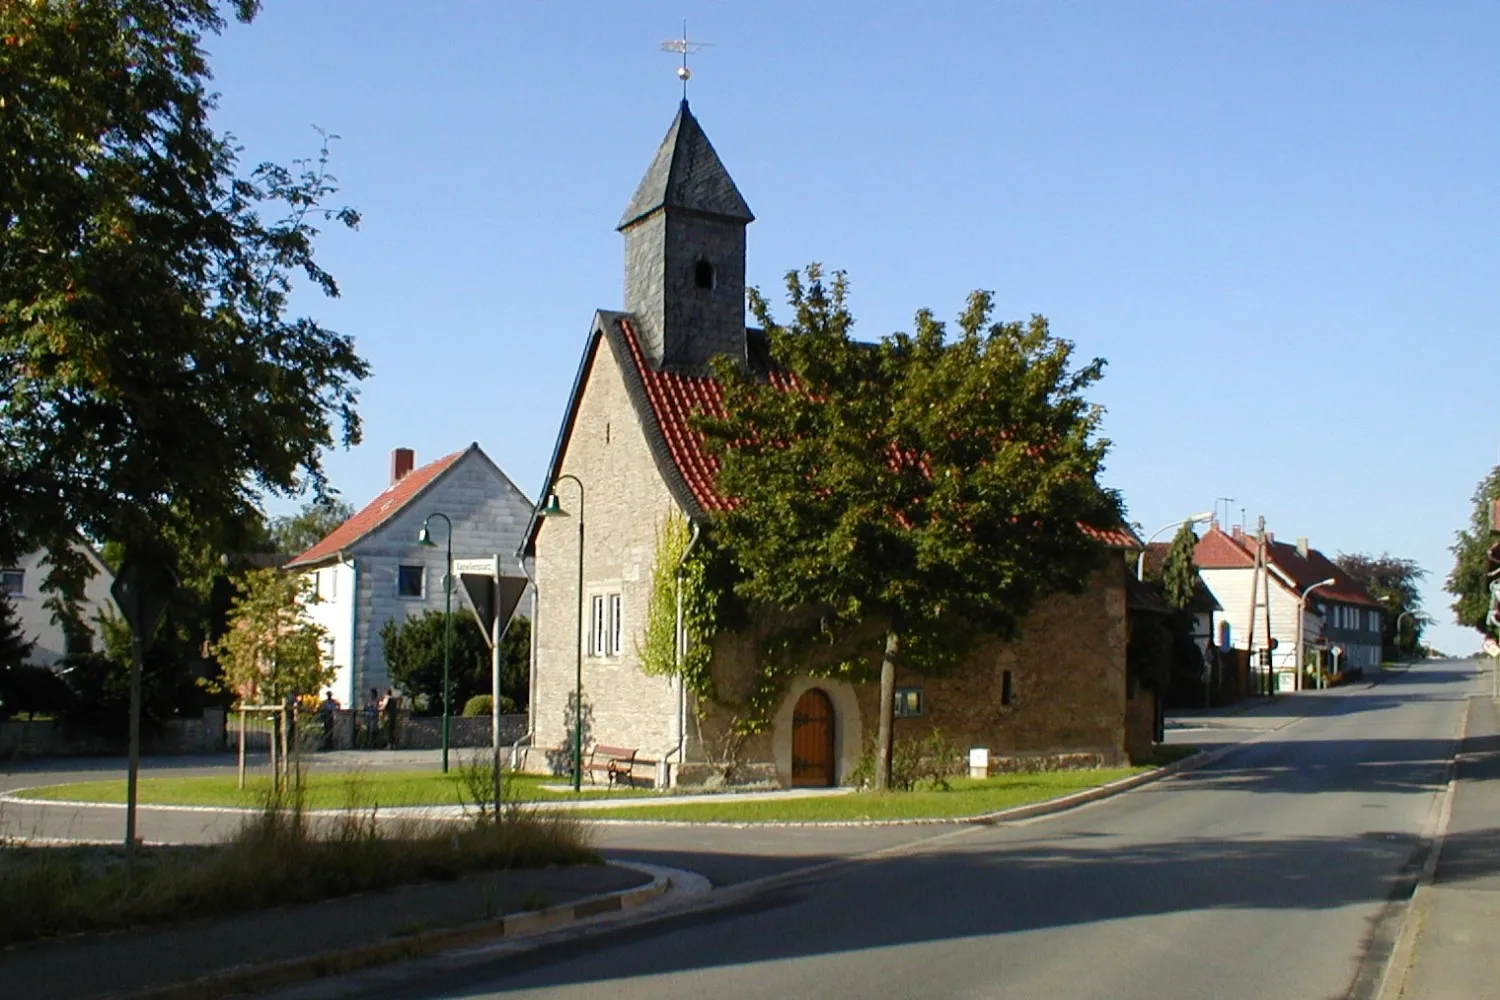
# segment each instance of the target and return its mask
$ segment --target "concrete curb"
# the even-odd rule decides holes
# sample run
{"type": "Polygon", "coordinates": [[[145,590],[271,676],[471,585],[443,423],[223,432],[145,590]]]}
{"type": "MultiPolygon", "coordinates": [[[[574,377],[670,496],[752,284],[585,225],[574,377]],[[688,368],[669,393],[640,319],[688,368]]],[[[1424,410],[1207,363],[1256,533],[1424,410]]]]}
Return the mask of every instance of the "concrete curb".
{"type": "Polygon", "coordinates": [[[652,875],[649,884],[593,896],[539,910],[511,914],[498,919],[425,932],[392,940],[278,962],[229,968],[186,983],[151,988],[117,995],[118,1000],[212,1000],[237,994],[281,989],[316,979],[349,973],[388,963],[430,956],[444,951],[481,946],[501,940],[532,935],[598,915],[637,908],[665,894],[671,886],[671,873],[658,867],[619,862],[609,863],[652,875]]]}
{"type": "Polygon", "coordinates": [[[644,826],[672,828],[761,829],[810,828],[826,829],[878,827],[995,825],[1058,813],[1127,792],[1135,788],[1213,763],[1248,740],[1208,751],[1200,751],[1167,765],[1098,786],[1055,798],[988,813],[965,816],[874,820],[789,821],[739,822],[602,818],[597,816],[582,817],[583,822],[607,826],[644,826]]]}
{"type": "Polygon", "coordinates": [[[1430,848],[1418,875],[1411,896],[1406,900],[1396,904],[1400,927],[1373,995],[1380,1000],[1396,1000],[1404,994],[1406,978],[1413,964],[1416,946],[1425,922],[1427,900],[1447,835],[1457,788],[1457,773],[1468,733],[1471,704],[1466,703],[1448,763],[1446,784],[1442,796],[1434,802],[1430,848]]]}

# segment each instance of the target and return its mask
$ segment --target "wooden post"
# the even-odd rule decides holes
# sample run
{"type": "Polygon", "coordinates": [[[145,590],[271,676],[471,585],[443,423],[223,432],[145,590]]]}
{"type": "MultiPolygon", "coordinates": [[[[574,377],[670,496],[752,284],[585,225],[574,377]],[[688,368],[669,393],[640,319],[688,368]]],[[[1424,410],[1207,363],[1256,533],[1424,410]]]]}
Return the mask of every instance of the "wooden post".
{"type": "Polygon", "coordinates": [[[1264,600],[1267,655],[1267,676],[1268,696],[1274,696],[1276,692],[1276,682],[1274,662],[1273,638],[1270,607],[1270,578],[1269,563],[1266,553],[1267,546],[1264,515],[1258,518],[1257,532],[1258,536],[1258,546],[1261,552],[1263,595],[1264,600]]]}

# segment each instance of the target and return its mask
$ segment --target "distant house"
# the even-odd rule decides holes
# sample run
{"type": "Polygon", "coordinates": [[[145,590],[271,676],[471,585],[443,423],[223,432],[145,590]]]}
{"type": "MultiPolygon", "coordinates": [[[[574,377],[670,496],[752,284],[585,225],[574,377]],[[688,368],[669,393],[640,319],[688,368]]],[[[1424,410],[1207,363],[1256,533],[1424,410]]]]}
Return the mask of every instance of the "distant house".
{"type": "MultiPolygon", "coordinates": [[[[437,517],[431,527],[436,547],[421,546],[417,539],[425,517],[439,512],[451,519],[453,559],[501,556],[503,572],[519,574],[515,556],[532,512],[532,503],[476,444],[416,469],[413,451],[401,447],[392,452],[390,486],[321,541],[288,562],[284,568],[307,576],[317,600],[310,605],[310,616],[326,628],[330,637],[325,656],[338,668],[333,691],[344,706],[356,706],[370,689],[390,686],[379,631],[391,619],[443,609],[447,526],[437,517]]],[[[452,599],[455,612],[464,609],[457,584],[452,599]]]]}
{"type": "MultiPolygon", "coordinates": [[[[0,569],[0,587],[8,596],[16,609],[25,637],[36,642],[27,661],[38,666],[54,666],[71,651],[64,628],[53,620],[51,610],[43,605],[50,595],[42,592],[41,585],[48,572],[45,551],[39,551],[29,554],[13,566],[0,569]]],[[[114,579],[112,574],[89,545],[80,540],[77,546],[93,566],[95,574],[85,585],[85,597],[81,610],[84,621],[93,627],[94,619],[102,608],[116,615],[120,614],[109,591],[114,579]]]]}
{"type": "MultiPolygon", "coordinates": [[[[1381,661],[1382,606],[1362,586],[1319,551],[1309,547],[1306,537],[1289,544],[1268,535],[1267,551],[1270,585],[1270,638],[1276,641],[1270,657],[1279,690],[1301,688],[1303,672],[1297,666],[1331,668],[1336,657],[1339,667],[1375,668],[1381,661]],[[1308,592],[1300,637],[1303,649],[1298,650],[1299,597],[1308,592]],[[1312,585],[1331,578],[1333,583],[1307,591],[1312,585]]],[[[1252,643],[1249,638],[1256,539],[1235,526],[1228,534],[1214,524],[1200,539],[1194,553],[1200,575],[1224,610],[1220,616],[1218,645],[1255,651],[1266,650],[1265,604],[1261,594],[1254,595],[1255,635],[1252,643]]]]}

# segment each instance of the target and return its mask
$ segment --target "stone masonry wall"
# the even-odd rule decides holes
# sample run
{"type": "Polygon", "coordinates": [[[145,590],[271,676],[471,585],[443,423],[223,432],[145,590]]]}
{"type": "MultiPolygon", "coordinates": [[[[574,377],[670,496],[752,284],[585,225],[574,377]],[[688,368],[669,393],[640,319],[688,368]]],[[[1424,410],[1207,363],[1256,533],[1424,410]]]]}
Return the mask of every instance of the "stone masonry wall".
{"type": "MultiPolygon", "coordinates": [[[[1058,594],[1043,601],[1025,620],[1021,637],[1014,642],[987,641],[947,677],[929,678],[898,671],[897,687],[921,687],[926,711],[921,717],[896,719],[896,739],[918,738],[938,726],[962,748],[986,747],[994,758],[1074,755],[1108,764],[1125,761],[1126,617],[1122,564],[1112,558],[1081,595],[1058,594]],[[1001,704],[1005,671],[1011,672],[1012,704],[1001,704]]],[[[847,745],[853,733],[862,733],[861,751],[877,730],[878,682],[858,683],[803,678],[787,687],[771,731],[742,740],[737,748],[742,761],[774,765],[784,784],[789,776],[791,706],[807,687],[822,687],[834,700],[839,764],[837,779],[843,781],[853,763],[847,745]],[[857,719],[846,719],[847,690],[852,691],[857,719]]],[[[730,701],[746,695],[759,651],[755,633],[724,638],[716,648],[715,677],[720,693],[730,701]]],[[[732,710],[708,705],[701,722],[705,750],[731,744],[724,733],[734,720],[732,710]]]]}
{"type": "MultiPolygon", "coordinates": [[[[654,760],[675,744],[676,687],[671,680],[641,673],[637,649],[642,639],[658,530],[675,505],[658,471],[624,385],[618,360],[605,340],[601,343],[583,389],[574,428],[559,473],[576,475],[585,485],[585,632],[588,628],[589,598],[596,594],[622,594],[622,648],[617,656],[583,657],[584,747],[597,743],[639,747],[641,760],[654,760]]],[[[539,601],[536,630],[537,667],[533,690],[536,751],[528,755],[527,768],[562,771],[567,766],[570,708],[579,638],[577,619],[577,487],[567,480],[559,486],[560,502],[575,517],[545,521],[537,539],[535,570],[539,601]]]]}

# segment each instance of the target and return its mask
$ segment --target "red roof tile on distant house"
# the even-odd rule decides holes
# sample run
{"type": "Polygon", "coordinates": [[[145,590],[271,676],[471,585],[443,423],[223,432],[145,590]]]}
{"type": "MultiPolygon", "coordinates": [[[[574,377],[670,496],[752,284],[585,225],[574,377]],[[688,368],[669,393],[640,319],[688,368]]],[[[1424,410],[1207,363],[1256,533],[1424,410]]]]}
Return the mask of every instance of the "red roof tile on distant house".
{"type": "Polygon", "coordinates": [[[445,456],[412,471],[377,495],[367,506],[355,514],[316,544],[287,563],[287,568],[310,565],[332,558],[375,530],[401,510],[470,449],[465,449],[445,456]]]}
{"type": "MultiPolygon", "coordinates": [[[[1310,547],[1304,557],[1295,545],[1272,540],[1267,543],[1267,555],[1271,564],[1291,581],[1290,587],[1299,593],[1315,583],[1331,578],[1336,582],[1317,589],[1312,596],[1376,608],[1384,606],[1368,594],[1361,585],[1319,551],[1310,547]]],[[[1254,568],[1255,540],[1249,536],[1236,539],[1224,533],[1215,525],[1201,538],[1195,551],[1195,561],[1205,569],[1254,568]]]]}
{"type": "Polygon", "coordinates": [[[1194,551],[1194,561],[1200,569],[1251,568],[1255,565],[1253,550],[1248,550],[1214,523],[1199,540],[1194,551]]]}

